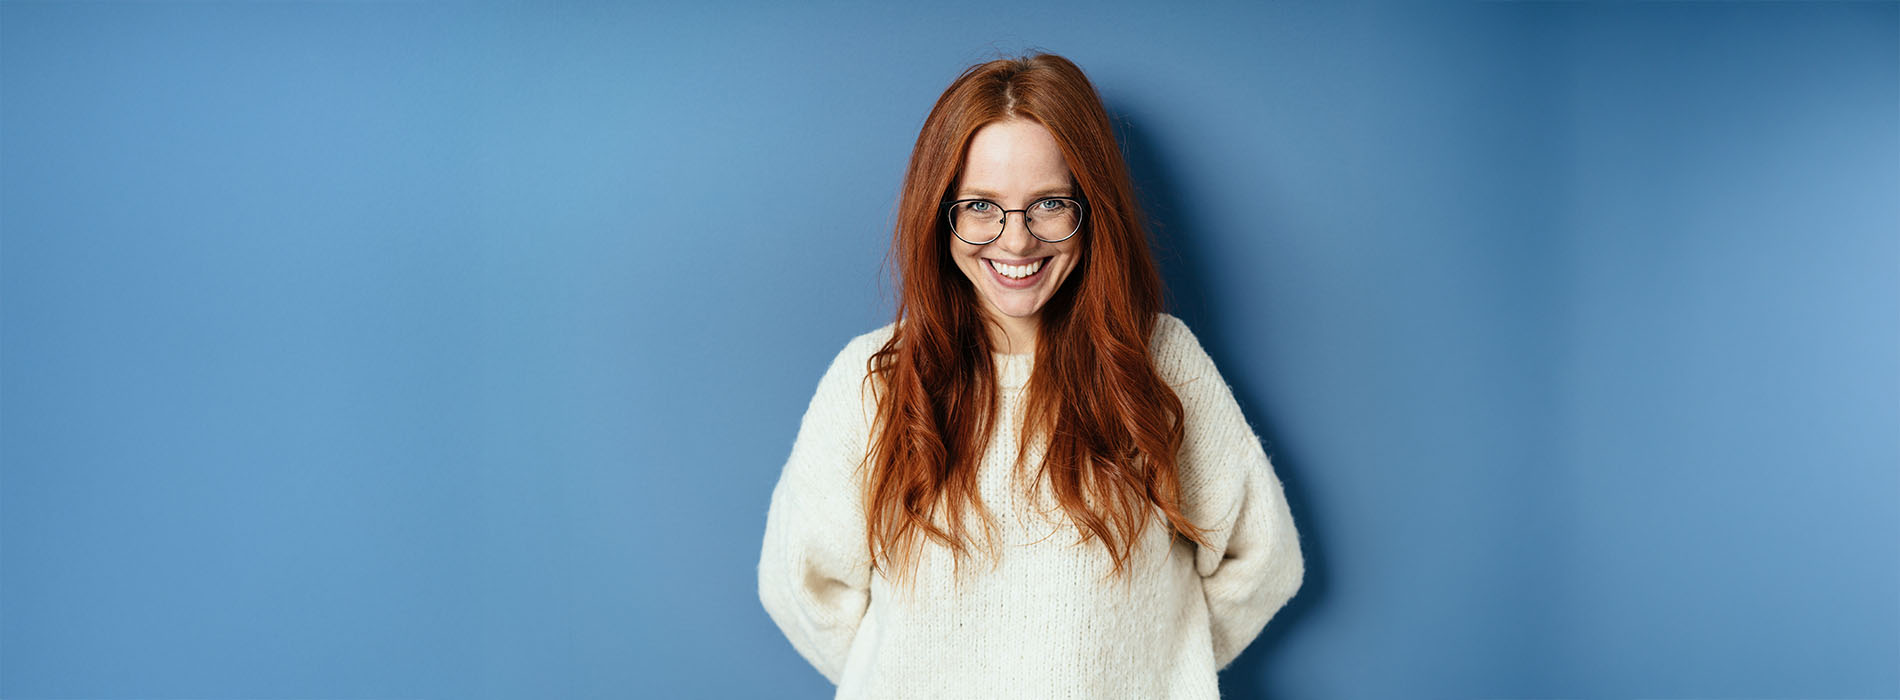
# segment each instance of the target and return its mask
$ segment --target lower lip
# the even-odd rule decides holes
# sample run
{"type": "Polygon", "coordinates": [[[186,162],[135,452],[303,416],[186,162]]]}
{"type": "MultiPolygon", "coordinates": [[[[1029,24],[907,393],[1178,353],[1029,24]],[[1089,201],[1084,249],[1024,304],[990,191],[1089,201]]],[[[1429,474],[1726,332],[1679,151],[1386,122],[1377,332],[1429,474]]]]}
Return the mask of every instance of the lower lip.
{"type": "Polygon", "coordinates": [[[1026,289],[1036,286],[1043,275],[1049,270],[1053,258],[1045,258],[1035,273],[1020,279],[1013,279],[1002,274],[994,268],[988,260],[983,261],[983,265],[989,270],[994,281],[1001,286],[1010,289],[1026,289]]]}

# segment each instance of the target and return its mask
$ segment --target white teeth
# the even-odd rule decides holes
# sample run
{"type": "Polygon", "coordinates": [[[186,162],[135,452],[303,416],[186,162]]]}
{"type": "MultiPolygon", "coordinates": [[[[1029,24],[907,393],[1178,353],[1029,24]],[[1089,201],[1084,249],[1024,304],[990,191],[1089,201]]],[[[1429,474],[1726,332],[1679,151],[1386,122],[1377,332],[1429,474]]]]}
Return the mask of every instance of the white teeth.
{"type": "Polygon", "coordinates": [[[1046,260],[1039,260],[1026,265],[1009,265],[990,260],[991,265],[1000,273],[1013,279],[1020,279],[1036,273],[1046,260]]]}

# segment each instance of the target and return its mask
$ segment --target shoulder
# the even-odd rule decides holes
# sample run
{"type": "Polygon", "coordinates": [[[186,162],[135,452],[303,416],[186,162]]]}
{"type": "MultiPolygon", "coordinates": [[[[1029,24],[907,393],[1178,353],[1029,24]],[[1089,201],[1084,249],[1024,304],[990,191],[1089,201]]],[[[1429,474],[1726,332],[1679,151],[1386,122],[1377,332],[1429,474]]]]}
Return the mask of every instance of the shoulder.
{"type": "Polygon", "coordinates": [[[869,359],[891,338],[897,324],[893,322],[849,338],[835,353],[820,383],[819,392],[835,400],[843,400],[862,389],[863,380],[869,376],[869,359]]]}
{"type": "Polygon", "coordinates": [[[1158,312],[1149,344],[1151,359],[1157,371],[1169,385],[1178,386],[1204,376],[1213,371],[1213,363],[1195,334],[1184,321],[1174,315],[1164,312],[1158,312]]]}
{"type": "Polygon", "coordinates": [[[800,432],[800,440],[805,440],[807,434],[842,440],[848,445],[860,443],[868,432],[876,408],[877,392],[869,378],[868,361],[890,336],[892,325],[885,326],[850,337],[834,354],[819,379],[807,407],[800,432]]]}
{"type": "Polygon", "coordinates": [[[862,359],[867,359],[876,352],[891,338],[898,324],[894,321],[875,329],[860,334],[849,340],[839,356],[849,354],[858,356],[862,359]]]}
{"type": "Polygon", "coordinates": [[[834,357],[831,368],[833,372],[850,374],[850,378],[862,378],[868,374],[868,363],[871,357],[887,343],[896,329],[896,322],[891,322],[875,329],[858,334],[847,341],[834,357]]]}

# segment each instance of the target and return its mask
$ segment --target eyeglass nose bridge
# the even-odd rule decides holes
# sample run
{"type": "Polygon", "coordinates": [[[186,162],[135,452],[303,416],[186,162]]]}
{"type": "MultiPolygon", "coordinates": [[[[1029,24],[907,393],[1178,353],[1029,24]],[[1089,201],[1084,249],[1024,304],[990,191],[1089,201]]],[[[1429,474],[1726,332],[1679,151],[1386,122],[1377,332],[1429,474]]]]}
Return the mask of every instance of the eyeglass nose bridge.
{"type": "Polygon", "coordinates": [[[1001,209],[1001,220],[994,236],[985,243],[997,241],[1007,230],[1010,219],[1010,214],[1015,213],[1019,214],[1017,220],[1032,237],[1049,242],[1034,231],[1032,222],[1028,214],[1028,208],[1014,210],[1006,209],[1001,209]]]}

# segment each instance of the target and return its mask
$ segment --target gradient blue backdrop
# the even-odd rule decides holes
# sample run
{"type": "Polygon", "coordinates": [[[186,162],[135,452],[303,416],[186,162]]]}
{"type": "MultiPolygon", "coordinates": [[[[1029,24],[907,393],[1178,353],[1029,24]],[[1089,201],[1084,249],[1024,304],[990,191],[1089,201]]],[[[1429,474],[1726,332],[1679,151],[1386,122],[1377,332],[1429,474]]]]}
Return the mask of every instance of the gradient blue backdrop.
{"type": "Polygon", "coordinates": [[[881,4],[479,5],[390,2],[2,3],[0,21],[0,697],[828,698],[832,688],[782,638],[757,603],[755,569],[768,498],[823,366],[848,338],[891,320],[884,258],[892,202],[912,140],[934,98],[964,65],[1030,47],[1065,53],[1091,73],[1114,114],[1155,228],[1176,311],[1200,333],[1274,455],[1306,540],[1310,577],[1294,602],[1222,680],[1231,698],[1900,698],[1900,6],[1890,2],[1153,6],[1124,2],[895,9],[881,4]]]}

